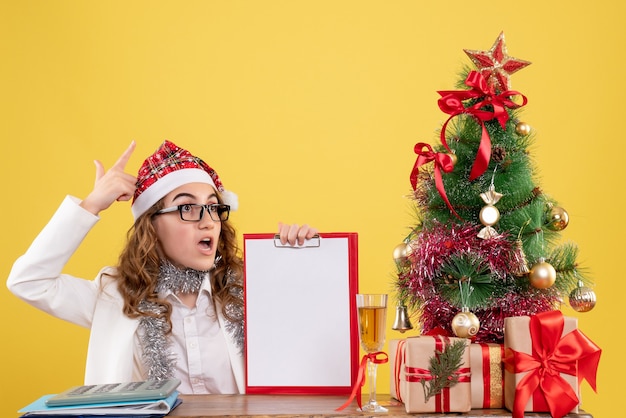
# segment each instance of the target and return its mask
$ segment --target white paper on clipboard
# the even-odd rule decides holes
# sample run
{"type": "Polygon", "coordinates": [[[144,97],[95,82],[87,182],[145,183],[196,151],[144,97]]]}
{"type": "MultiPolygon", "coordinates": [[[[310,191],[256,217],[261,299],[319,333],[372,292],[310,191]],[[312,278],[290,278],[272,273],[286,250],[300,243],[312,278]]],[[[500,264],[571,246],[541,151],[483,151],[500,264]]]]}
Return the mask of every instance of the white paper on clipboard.
{"type": "Polygon", "coordinates": [[[290,393],[349,394],[358,368],[359,355],[355,300],[358,282],[357,233],[330,233],[321,235],[321,239],[312,246],[301,248],[277,246],[273,234],[244,234],[245,289],[246,311],[246,393],[290,393]]]}

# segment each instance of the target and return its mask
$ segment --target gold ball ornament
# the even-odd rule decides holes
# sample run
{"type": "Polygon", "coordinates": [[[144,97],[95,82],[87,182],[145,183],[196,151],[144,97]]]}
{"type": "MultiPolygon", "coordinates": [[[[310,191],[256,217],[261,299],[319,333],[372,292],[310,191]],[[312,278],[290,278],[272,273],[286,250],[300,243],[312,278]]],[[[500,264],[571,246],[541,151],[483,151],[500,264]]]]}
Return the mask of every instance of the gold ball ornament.
{"type": "Polygon", "coordinates": [[[455,315],[451,323],[451,327],[455,335],[460,338],[470,338],[475,336],[478,332],[480,328],[480,322],[476,315],[466,309],[468,308],[463,308],[461,312],[455,315]]]}
{"type": "Polygon", "coordinates": [[[516,124],[515,130],[518,135],[522,136],[526,136],[530,134],[531,130],[531,129],[530,125],[524,122],[520,122],[516,124]]]}
{"type": "Polygon", "coordinates": [[[548,226],[551,230],[558,231],[564,230],[567,226],[569,222],[569,216],[567,212],[561,207],[555,207],[557,206],[551,208],[550,213],[550,221],[548,226]]]}
{"type": "Polygon", "coordinates": [[[595,307],[596,301],[596,296],[595,292],[591,289],[584,286],[580,285],[572,291],[569,296],[569,303],[572,308],[573,309],[578,312],[587,312],[591,310],[595,307]]]}
{"type": "Polygon", "coordinates": [[[393,251],[393,257],[397,264],[405,265],[408,261],[408,257],[411,252],[411,248],[408,244],[403,242],[395,247],[393,251]]]}
{"type": "Polygon", "coordinates": [[[546,289],[551,287],[555,283],[556,279],[556,272],[553,266],[541,258],[537,263],[532,266],[529,273],[529,280],[532,286],[539,289],[546,289]]]}
{"type": "Polygon", "coordinates": [[[454,152],[450,152],[452,153],[447,153],[447,154],[451,159],[453,165],[455,166],[457,164],[458,158],[454,152]]]}

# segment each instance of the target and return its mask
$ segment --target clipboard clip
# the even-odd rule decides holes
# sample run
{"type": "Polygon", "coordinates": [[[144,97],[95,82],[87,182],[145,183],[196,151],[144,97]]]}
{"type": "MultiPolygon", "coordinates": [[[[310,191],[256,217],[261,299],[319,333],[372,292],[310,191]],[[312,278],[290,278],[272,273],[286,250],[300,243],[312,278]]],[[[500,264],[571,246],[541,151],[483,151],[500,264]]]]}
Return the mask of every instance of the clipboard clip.
{"type": "Polygon", "coordinates": [[[289,248],[293,249],[312,248],[316,248],[321,246],[321,238],[319,234],[314,235],[313,237],[305,241],[302,246],[298,245],[282,244],[280,240],[280,235],[275,233],[273,243],[274,241],[274,247],[279,248],[289,248]]]}

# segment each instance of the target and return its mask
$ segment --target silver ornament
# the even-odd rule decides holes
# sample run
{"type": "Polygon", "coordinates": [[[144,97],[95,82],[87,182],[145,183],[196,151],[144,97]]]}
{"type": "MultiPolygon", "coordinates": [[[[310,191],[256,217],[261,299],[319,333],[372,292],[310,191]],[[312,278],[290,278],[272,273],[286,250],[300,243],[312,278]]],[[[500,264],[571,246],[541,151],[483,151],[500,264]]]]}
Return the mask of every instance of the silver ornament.
{"type": "Polygon", "coordinates": [[[587,312],[591,310],[595,307],[596,301],[596,296],[595,292],[591,289],[583,285],[584,284],[579,280],[578,286],[570,293],[569,298],[569,303],[572,308],[573,309],[578,312],[587,312]]]}

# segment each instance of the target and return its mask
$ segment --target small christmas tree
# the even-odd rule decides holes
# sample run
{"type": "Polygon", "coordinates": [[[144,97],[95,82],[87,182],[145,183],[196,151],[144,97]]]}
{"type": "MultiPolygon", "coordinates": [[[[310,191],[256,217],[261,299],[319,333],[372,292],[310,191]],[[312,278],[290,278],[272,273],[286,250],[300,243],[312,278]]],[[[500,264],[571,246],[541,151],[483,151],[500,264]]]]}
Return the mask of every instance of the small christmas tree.
{"type": "Polygon", "coordinates": [[[527,102],[526,96],[510,88],[510,75],[531,63],[508,56],[502,32],[489,51],[464,50],[476,67],[462,70],[458,90],[440,91],[439,108],[450,117],[442,126],[439,145],[435,146],[419,142],[414,148],[417,158],[411,176],[417,221],[404,241],[393,251],[398,269],[396,284],[398,302],[418,314],[422,333],[441,331],[463,337],[474,337],[476,342],[502,342],[504,317],[533,314],[558,308],[568,294],[570,305],[578,311],[590,310],[595,303],[595,293],[585,285],[588,280],[577,264],[577,246],[572,243],[558,243],[557,238],[569,222],[567,212],[535,183],[528,147],[534,138],[534,131],[517,117],[527,102]]]}

